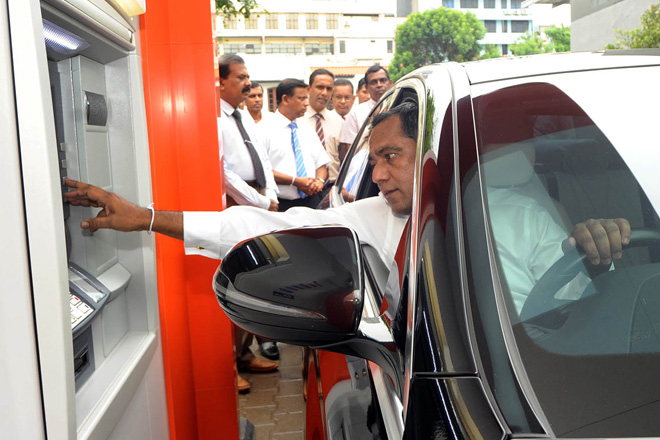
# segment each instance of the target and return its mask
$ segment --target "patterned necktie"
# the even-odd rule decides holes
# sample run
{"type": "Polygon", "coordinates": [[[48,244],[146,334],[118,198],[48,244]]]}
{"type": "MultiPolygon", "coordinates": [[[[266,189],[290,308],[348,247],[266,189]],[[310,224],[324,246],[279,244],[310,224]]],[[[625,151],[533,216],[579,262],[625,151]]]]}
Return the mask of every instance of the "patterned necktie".
{"type": "Polygon", "coordinates": [[[266,179],[265,174],[261,160],[248,135],[242,123],[241,113],[236,109],[232,114],[235,120],[240,133],[248,150],[254,168],[256,184],[259,189],[266,187],[266,179]]]}
{"type": "Polygon", "coordinates": [[[323,129],[321,121],[322,116],[319,112],[314,115],[316,119],[316,132],[319,138],[321,143],[324,147],[325,149],[325,142],[323,129]]]}
{"type": "MultiPolygon", "coordinates": [[[[306,177],[307,174],[306,171],[303,158],[298,139],[297,134],[297,126],[295,122],[292,122],[288,125],[291,129],[291,141],[294,154],[296,162],[296,171],[297,177],[306,177]]],[[[302,198],[307,197],[305,193],[299,190],[298,192],[302,198]]]]}

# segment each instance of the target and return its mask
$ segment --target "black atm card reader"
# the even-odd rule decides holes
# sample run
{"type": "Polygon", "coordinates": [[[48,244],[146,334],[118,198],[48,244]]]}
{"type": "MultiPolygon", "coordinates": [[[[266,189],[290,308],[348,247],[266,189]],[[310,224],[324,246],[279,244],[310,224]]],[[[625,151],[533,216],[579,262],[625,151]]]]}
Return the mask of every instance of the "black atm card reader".
{"type": "Polygon", "coordinates": [[[69,279],[71,322],[73,337],[74,339],[87,327],[94,317],[102,308],[110,296],[110,292],[108,288],[102,284],[99,280],[80,267],[73,263],[69,263],[69,279]]]}

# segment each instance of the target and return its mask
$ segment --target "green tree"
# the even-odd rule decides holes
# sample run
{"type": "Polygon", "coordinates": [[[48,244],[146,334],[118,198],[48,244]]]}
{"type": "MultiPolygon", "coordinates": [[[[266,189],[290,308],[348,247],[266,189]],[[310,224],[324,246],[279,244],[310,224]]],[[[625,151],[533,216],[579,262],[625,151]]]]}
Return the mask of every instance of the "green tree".
{"type": "Polygon", "coordinates": [[[608,44],[605,49],[620,49],[629,48],[633,49],[640,48],[660,48],[660,3],[649,7],[642,15],[640,19],[641,27],[631,30],[616,30],[617,35],[617,40],[614,45],[608,44]]]}
{"type": "Polygon", "coordinates": [[[396,47],[395,55],[390,65],[389,73],[394,80],[415,69],[427,64],[448,61],[467,61],[475,59],[480,54],[481,46],[478,42],[484,37],[486,32],[482,23],[471,13],[465,13],[442,7],[410,15],[406,21],[397,28],[395,37],[396,47]]]}
{"type": "Polygon", "coordinates": [[[477,58],[480,59],[486,59],[497,58],[501,56],[501,54],[499,50],[495,44],[486,44],[483,46],[484,52],[484,53],[477,58]]]}
{"type": "Polygon", "coordinates": [[[234,17],[240,14],[246,18],[250,17],[252,11],[258,7],[258,4],[256,0],[238,0],[235,2],[232,0],[215,0],[216,6],[216,13],[224,16],[228,18],[234,17]]]}
{"type": "Polygon", "coordinates": [[[552,51],[552,46],[545,42],[538,33],[525,32],[522,36],[517,39],[515,44],[511,45],[511,50],[515,56],[520,56],[532,54],[547,53],[552,51]]]}
{"type": "Polygon", "coordinates": [[[571,32],[570,27],[564,27],[563,25],[560,27],[553,26],[546,30],[545,32],[549,39],[552,46],[556,52],[570,52],[570,44],[571,32]]]}

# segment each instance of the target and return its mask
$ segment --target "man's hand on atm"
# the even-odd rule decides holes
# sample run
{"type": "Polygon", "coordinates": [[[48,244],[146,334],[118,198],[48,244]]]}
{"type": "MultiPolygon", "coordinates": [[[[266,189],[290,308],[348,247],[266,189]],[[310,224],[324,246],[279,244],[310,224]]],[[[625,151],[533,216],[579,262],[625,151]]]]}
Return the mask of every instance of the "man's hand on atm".
{"type": "MultiPolygon", "coordinates": [[[[127,232],[149,230],[152,220],[152,211],[148,208],[140,207],[118,195],[104,190],[93,185],[66,178],[64,183],[73,190],[64,193],[65,198],[71,205],[102,208],[96,217],[83,220],[81,224],[81,229],[88,229],[93,232],[104,228],[127,232]]],[[[153,217],[153,224],[150,230],[183,240],[183,216],[181,212],[161,211],[155,211],[153,217]]]]}

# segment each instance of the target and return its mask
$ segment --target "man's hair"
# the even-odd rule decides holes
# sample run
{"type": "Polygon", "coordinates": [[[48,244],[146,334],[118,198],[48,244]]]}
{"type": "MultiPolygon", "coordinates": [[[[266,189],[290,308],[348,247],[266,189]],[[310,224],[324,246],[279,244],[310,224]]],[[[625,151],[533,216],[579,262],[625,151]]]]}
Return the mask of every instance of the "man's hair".
{"type": "Polygon", "coordinates": [[[243,58],[236,54],[226,54],[219,58],[218,63],[219,77],[226,80],[230,72],[230,64],[245,64],[243,58]]]}
{"type": "Polygon", "coordinates": [[[333,82],[335,78],[333,73],[326,69],[320,68],[315,70],[311,73],[311,74],[309,78],[309,83],[310,87],[314,82],[314,78],[319,75],[329,75],[333,80],[333,82]]]}
{"type": "Polygon", "coordinates": [[[348,85],[350,86],[352,91],[351,94],[353,94],[354,90],[352,82],[349,80],[344,78],[340,78],[340,79],[335,80],[334,84],[335,88],[338,86],[343,86],[348,85]]]}
{"type": "Polygon", "coordinates": [[[418,134],[418,107],[415,101],[408,100],[384,112],[380,113],[373,118],[371,126],[372,130],[379,124],[386,120],[398,115],[400,119],[401,126],[405,136],[410,138],[416,141],[418,134]]]}
{"type": "Polygon", "coordinates": [[[368,76],[371,74],[377,73],[378,71],[383,70],[385,73],[388,79],[389,79],[389,75],[387,70],[382,66],[379,64],[374,64],[368,69],[367,70],[364,77],[365,83],[368,84],[368,76]]]}
{"type": "Polygon", "coordinates": [[[281,102],[284,95],[285,96],[293,96],[296,88],[307,88],[308,86],[306,83],[298,79],[292,78],[286,78],[280,82],[276,89],[276,100],[278,107],[281,102]]]}
{"type": "Polygon", "coordinates": [[[359,79],[357,87],[357,91],[359,91],[362,87],[366,85],[366,81],[364,77],[363,77],[359,79]]]}
{"type": "Polygon", "coordinates": [[[254,81],[251,83],[250,90],[254,89],[258,87],[262,89],[263,92],[263,88],[259,82],[255,81],[254,81]]]}

